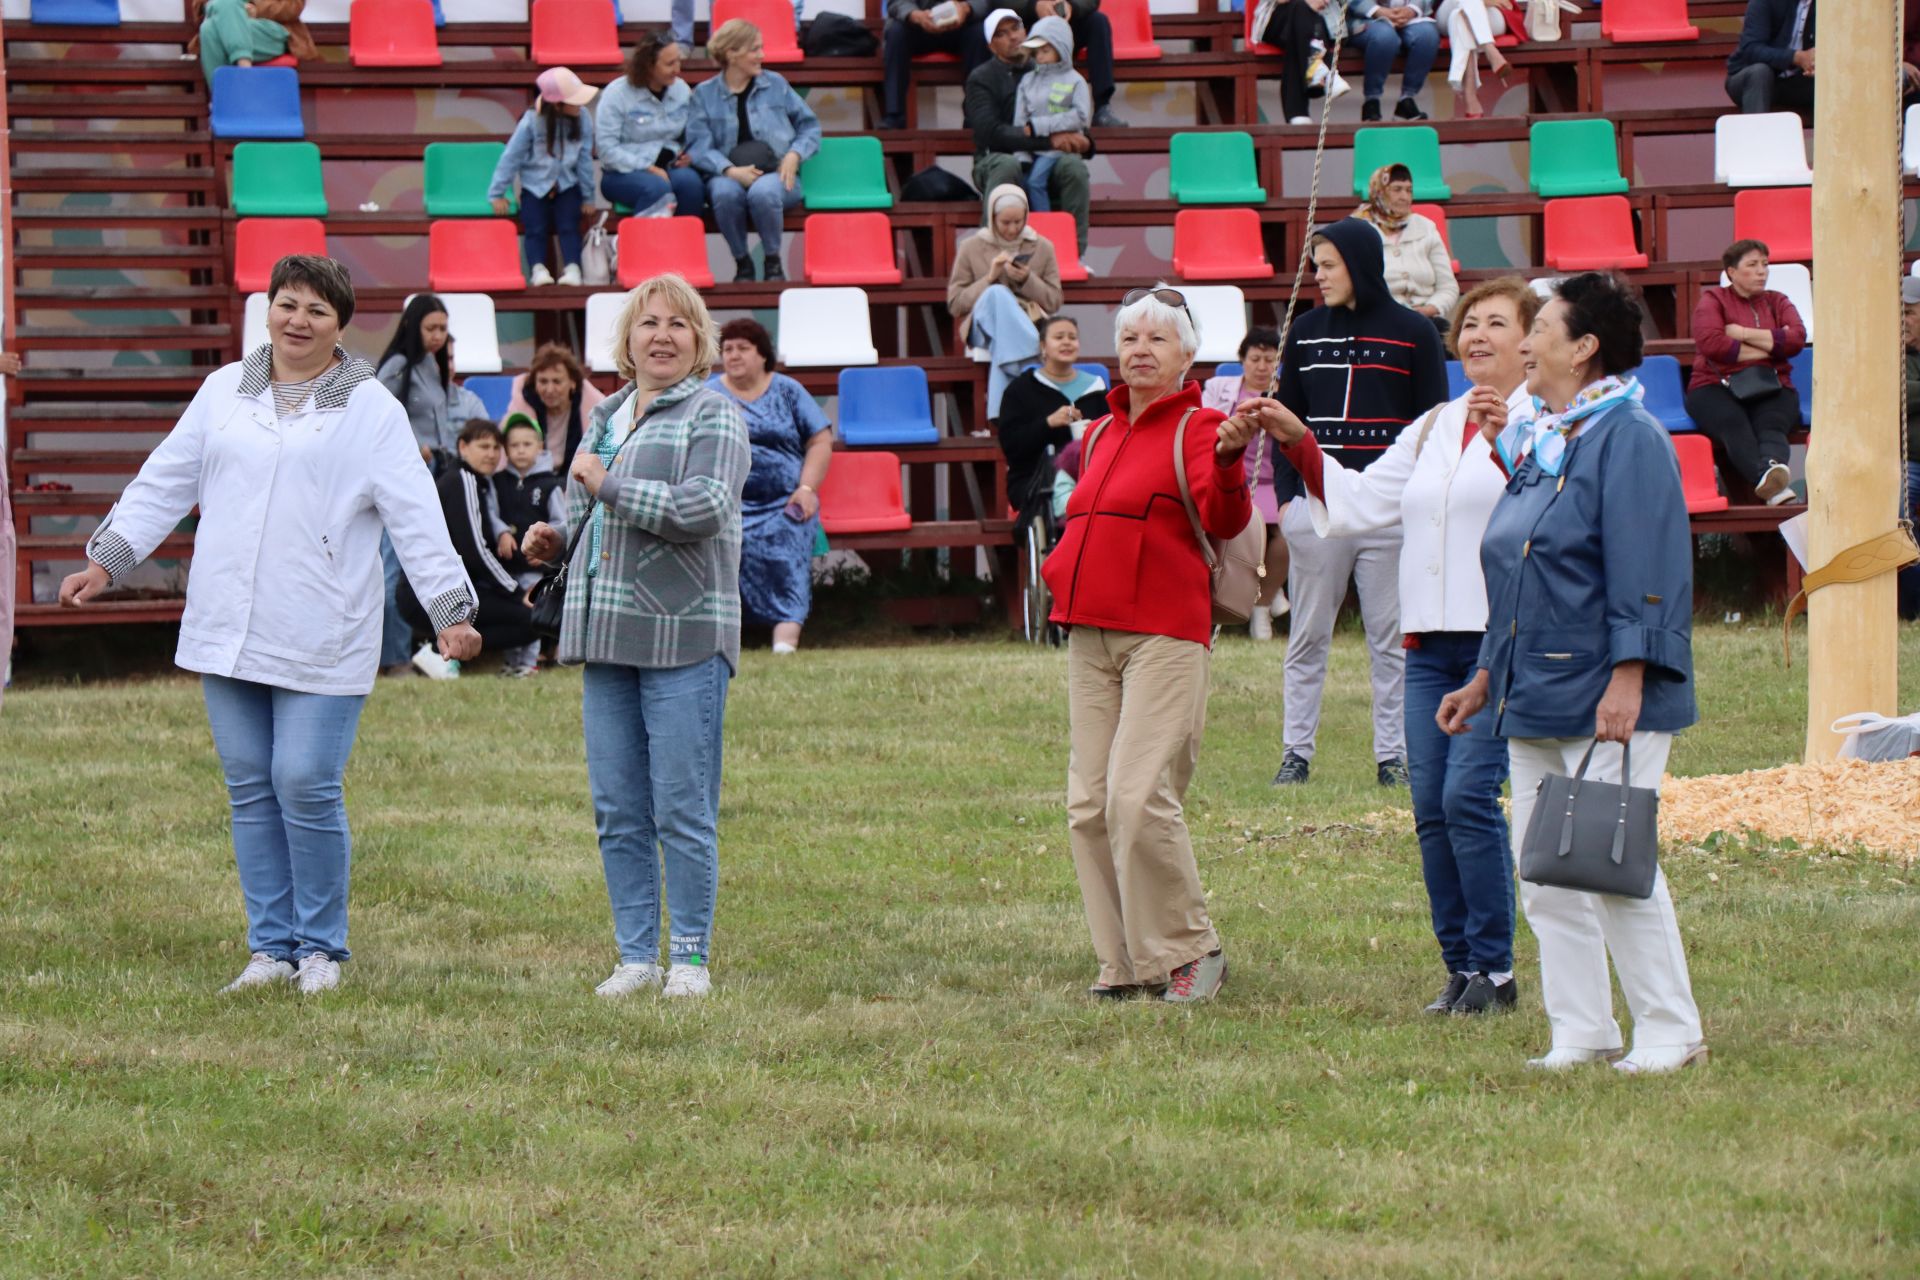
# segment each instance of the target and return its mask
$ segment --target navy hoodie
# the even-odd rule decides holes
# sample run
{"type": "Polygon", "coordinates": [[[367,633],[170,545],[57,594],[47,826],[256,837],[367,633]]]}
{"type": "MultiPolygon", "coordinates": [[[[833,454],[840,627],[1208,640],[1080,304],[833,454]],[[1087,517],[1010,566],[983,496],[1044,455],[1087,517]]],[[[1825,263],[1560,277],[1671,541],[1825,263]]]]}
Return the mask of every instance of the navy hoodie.
{"type": "MultiPolygon", "coordinates": [[[[1354,307],[1318,306],[1295,319],[1282,352],[1277,398],[1310,427],[1322,449],[1349,470],[1362,470],[1383,454],[1410,421],[1448,398],[1443,348],[1432,320],[1394,301],[1384,278],[1383,242],[1372,224],[1348,217],[1318,230],[1340,252],[1353,284],[1354,307]]],[[[1275,488],[1278,501],[1287,502],[1304,491],[1298,475],[1284,458],[1275,458],[1275,488]]]]}

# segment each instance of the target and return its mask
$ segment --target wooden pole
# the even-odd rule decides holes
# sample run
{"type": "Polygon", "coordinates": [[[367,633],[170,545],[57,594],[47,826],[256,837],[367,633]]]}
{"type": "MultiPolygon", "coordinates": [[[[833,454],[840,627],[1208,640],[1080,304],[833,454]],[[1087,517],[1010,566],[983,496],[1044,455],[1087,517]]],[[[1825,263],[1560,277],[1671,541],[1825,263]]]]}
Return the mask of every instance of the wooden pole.
{"type": "MultiPolygon", "coordinates": [[[[1845,21],[1817,38],[1816,129],[1812,215],[1816,246],[1814,432],[1807,459],[1810,570],[1828,564],[1838,553],[1893,529],[1901,486],[1900,419],[1903,411],[1898,298],[1902,244],[1898,70],[1899,3],[1876,1],[1845,6],[1845,21]]],[[[1842,741],[1829,727],[1840,715],[1865,710],[1897,715],[1897,653],[1896,580],[1889,572],[1858,583],[1834,583],[1808,598],[1808,724],[1805,758],[1810,762],[1834,758],[1842,741]]]]}

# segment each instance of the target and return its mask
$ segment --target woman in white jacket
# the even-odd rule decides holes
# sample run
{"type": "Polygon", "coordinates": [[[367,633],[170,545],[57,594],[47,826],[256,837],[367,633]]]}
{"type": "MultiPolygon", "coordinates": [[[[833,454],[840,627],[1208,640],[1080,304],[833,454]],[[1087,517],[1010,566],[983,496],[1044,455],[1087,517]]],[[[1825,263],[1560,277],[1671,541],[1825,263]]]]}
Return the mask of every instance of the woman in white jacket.
{"type": "Polygon", "coordinates": [[[198,674],[231,802],[233,843],[248,920],[250,961],[227,991],[292,980],[303,994],[334,988],[346,948],[350,842],[341,785],[362,705],[375,680],[384,593],[379,546],[383,527],[433,620],[443,655],[464,659],[479,652],[474,591],[449,540],[438,498],[403,409],[363,362],[335,344],[355,305],[347,269],[325,258],[297,255],[281,259],[270,276],[269,343],[211,375],[88,542],[89,567],[62,582],[61,603],[81,607],[127,575],[197,506],[201,509],[175,662],[198,674]]]}
{"type": "Polygon", "coordinates": [[[1274,435],[1305,483],[1311,525],[1320,536],[1367,533],[1400,527],[1404,534],[1399,576],[1399,610],[1406,637],[1405,713],[1411,793],[1434,931],[1450,976],[1425,1012],[1468,1014],[1513,1007],[1517,993],[1513,977],[1514,884],[1500,793],[1508,770],[1505,743],[1491,733],[1491,711],[1483,711],[1466,734],[1449,738],[1434,720],[1441,699],[1474,675],[1489,613],[1479,554],[1482,536],[1507,480],[1490,453],[1491,433],[1535,413],[1519,351],[1540,303],[1524,279],[1508,277],[1483,283],[1459,301],[1449,338],[1472,386],[1468,392],[1411,422],[1382,458],[1362,472],[1349,472],[1321,453],[1309,429],[1290,414],[1274,435]]]}

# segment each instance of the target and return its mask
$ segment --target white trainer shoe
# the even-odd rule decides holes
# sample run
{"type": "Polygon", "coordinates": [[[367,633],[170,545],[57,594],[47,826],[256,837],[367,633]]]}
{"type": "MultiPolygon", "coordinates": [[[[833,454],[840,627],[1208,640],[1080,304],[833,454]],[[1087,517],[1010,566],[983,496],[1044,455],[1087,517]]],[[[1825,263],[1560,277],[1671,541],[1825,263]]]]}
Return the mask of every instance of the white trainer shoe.
{"type": "Polygon", "coordinates": [[[700,997],[709,994],[712,986],[709,969],[703,964],[673,964],[669,970],[662,993],[666,998],[689,997],[700,997]]]}
{"type": "Polygon", "coordinates": [[[1343,96],[1350,91],[1350,84],[1335,71],[1330,74],[1326,89],[1326,96],[1329,102],[1336,100],[1343,96]]]}
{"type": "Polygon", "coordinates": [[[577,264],[567,264],[558,278],[557,283],[563,286],[578,286],[583,283],[581,267],[577,264]]]}
{"type": "Polygon", "coordinates": [[[459,661],[440,656],[431,641],[421,646],[412,657],[411,663],[414,668],[430,679],[441,680],[457,679],[461,673],[459,661]]]}
{"type": "Polygon", "coordinates": [[[1271,617],[1275,619],[1285,616],[1290,612],[1290,604],[1284,594],[1276,594],[1268,607],[1268,611],[1271,617]]]}
{"type": "Polygon", "coordinates": [[[1249,636],[1256,641],[1271,640],[1273,635],[1273,618],[1266,608],[1256,607],[1249,621],[1249,636]]]}
{"type": "Polygon", "coordinates": [[[303,958],[294,980],[297,990],[304,995],[316,994],[336,988],[340,981],[340,965],[324,954],[314,953],[303,958]]]}
{"type": "Polygon", "coordinates": [[[1622,1057],[1622,1049],[1607,1050],[1566,1047],[1554,1047],[1544,1057],[1529,1059],[1526,1065],[1531,1069],[1551,1071],[1565,1071],[1590,1063],[1613,1062],[1622,1057]]]}
{"type": "Polygon", "coordinates": [[[1709,1052],[1705,1042],[1696,1042],[1690,1045],[1664,1046],[1639,1048],[1613,1064],[1614,1070],[1630,1075],[1671,1073],[1708,1060],[1709,1052]]]}
{"type": "Polygon", "coordinates": [[[662,979],[662,971],[658,964],[629,964],[623,963],[616,966],[611,975],[594,989],[596,995],[605,998],[618,998],[630,995],[642,990],[659,990],[662,979]]]}
{"type": "Polygon", "coordinates": [[[248,963],[239,976],[222,989],[223,994],[256,987],[288,982],[294,977],[295,969],[291,963],[262,953],[253,953],[248,963]]]}
{"type": "Polygon", "coordinates": [[[544,262],[533,266],[529,273],[528,281],[529,287],[540,287],[549,286],[555,283],[554,278],[544,262]]]}

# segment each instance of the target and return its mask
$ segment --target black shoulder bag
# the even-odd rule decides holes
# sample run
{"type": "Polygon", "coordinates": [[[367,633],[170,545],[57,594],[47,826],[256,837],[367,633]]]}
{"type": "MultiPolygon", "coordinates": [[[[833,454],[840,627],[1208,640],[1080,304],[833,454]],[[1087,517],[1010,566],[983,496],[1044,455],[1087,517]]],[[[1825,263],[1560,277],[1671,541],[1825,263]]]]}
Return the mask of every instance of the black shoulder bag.
{"type": "Polygon", "coordinates": [[[560,635],[564,614],[569,566],[582,537],[592,520],[596,503],[589,503],[559,562],[545,570],[542,578],[530,588],[528,599],[532,606],[531,626],[541,638],[557,641],[560,635]]]}

